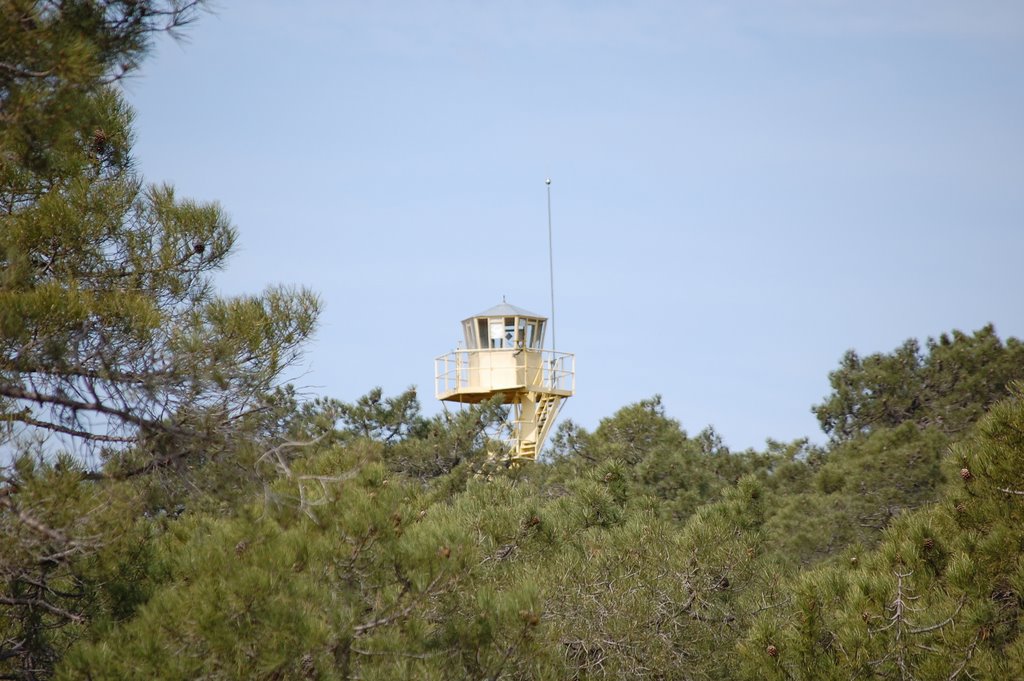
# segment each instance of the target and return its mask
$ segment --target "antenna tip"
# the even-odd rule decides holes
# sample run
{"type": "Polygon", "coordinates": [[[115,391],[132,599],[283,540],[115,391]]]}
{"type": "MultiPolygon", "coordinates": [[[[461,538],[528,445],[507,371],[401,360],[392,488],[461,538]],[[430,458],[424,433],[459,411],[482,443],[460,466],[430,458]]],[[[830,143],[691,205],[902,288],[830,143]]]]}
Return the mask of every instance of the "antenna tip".
{"type": "Polygon", "coordinates": [[[551,180],[550,178],[546,178],[545,183],[547,185],[551,185],[551,180]]]}

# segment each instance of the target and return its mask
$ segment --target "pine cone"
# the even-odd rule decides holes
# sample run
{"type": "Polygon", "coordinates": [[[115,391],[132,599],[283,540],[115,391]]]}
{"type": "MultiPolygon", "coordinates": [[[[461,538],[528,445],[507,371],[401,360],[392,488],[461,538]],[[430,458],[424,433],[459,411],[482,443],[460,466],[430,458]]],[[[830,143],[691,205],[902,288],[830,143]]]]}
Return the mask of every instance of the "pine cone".
{"type": "Polygon", "coordinates": [[[300,670],[304,678],[311,679],[317,678],[317,671],[314,659],[312,655],[307,653],[300,659],[300,670]]]}
{"type": "Polygon", "coordinates": [[[778,649],[773,644],[767,645],[766,651],[769,656],[774,658],[778,656],[778,649]]]}
{"type": "Polygon", "coordinates": [[[493,556],[494,560],[501,561],[507,559],[517,548],[514,543],[508,543],[498,548],[493,556]]]}
{"type": "Polygon", "coordinates": [[[965,467],[966,468],[961,468],[960,473],[961,478],[965,481],[971,480],[973,476],[969,469],[965,467]]]}
{"type": "Polygon", "coordinates": [[[930,537],[924,539],[922,543],[923,548],[927,550],[934,548],[934,540],[930,537]]]}
{"type": "Polygon", "coordinates": [[[92,149],[95,154],[101,154],[106,149],[108,142],[108,138],[106,132],[100,128],[96,128],[93,133],[92,149]]]}
{"type": "Polygon", "coordinates": [[[535,613],[525,610],[521,610],[519,613],[521,619],[529,626],[534,627],[539,624],[539,617],[535,613]]]}

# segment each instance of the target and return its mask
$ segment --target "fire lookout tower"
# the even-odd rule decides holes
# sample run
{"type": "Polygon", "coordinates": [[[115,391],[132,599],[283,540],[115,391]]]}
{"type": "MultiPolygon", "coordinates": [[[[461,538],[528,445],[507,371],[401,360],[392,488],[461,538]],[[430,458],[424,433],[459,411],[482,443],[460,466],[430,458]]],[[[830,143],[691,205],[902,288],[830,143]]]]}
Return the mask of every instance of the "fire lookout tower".
{"type": "Polygon", "coordinates": [[[510,408],[506,426],[509,457],[515,460],[535,460],[564,400],[574,394],[574,358],[573,354],[542,349],[548,319],[504,302],[462,321],[465,347],[435,358],[435,394],[438,399],[450,402],[476,404],[500,395],[510,408]]]}

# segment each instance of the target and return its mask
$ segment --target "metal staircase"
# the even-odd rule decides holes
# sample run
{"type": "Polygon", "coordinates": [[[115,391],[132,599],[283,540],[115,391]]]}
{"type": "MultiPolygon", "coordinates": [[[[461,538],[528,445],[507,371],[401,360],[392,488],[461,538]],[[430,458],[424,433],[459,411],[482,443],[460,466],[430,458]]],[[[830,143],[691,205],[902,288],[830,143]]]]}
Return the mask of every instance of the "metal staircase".
{"type": "MultiPolygon", "coordinates": [[[[538,453],[538,442],[543,442],[552,423],[559,409],[562,396],[545,393],[534,393],[537,399],[533,422],[535,435],[533,439],[518,438],[514,458],[535,460],[538,453]]],[[[518,425],[519,434],[521,434],[525,423],[521,421],[518,425]]]]}

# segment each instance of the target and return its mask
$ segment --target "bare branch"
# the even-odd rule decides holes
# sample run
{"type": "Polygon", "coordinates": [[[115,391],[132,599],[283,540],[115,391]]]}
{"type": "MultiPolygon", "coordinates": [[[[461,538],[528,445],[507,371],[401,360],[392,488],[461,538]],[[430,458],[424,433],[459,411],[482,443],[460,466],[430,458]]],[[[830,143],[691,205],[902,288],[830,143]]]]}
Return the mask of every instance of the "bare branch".
{"type": "Polygon", "coordinates": [[[0,68],[16,76],[24,78],[45,78],[53,75],[54,71],[50,69],[43,71],[34,71],[17,65],[4,62],[0,62],[0,68]]]}
{"type": "MultiPolygon", "coordinates": [[[[399,611],[394,613],[354,627],[354,631],[357,635],[388,624],[403,619],[409,615],[415,607],[418,602],[414,598],[406,607],[399,611]]],[[[431,582],[419,595],[430,594],[440,581],[444,575],[443,571],[435,577],[431,582]]],[[[406,590],[402,593],[408,593],[406,590]]]]}
{"type": "Polygon", "coordinates": [[[934,625],[916,628],[912,628],[907,631],[912,634],[919,634],[934,631],[942,628],[953,622],[954,618],[959,614],[965,603],[965,599],[962,597],[955,611],[945,620],[934,625]]]}
{"type": "Polygon", "coordinates": [[[18,515],[19,520],[27,527],[48,538],[53,541],[63,544],[67,543],[67,537],[61,532],[52,528],[41,522],[25,511],[17,508],[11,498],[5,496],[0,498],[0,504],[18,515]]]}
{"type": "Polygon", "coordinates": [[[80,615],[73,613],[53,605],[41,599],[19,598],[13,598],[0,596],[0,605],[19,606],[33,608],[40,608],[53,614],[70,620],[77,623],[85,622],[85,618],[80,615]]]}
{"type": "Polygon", "coordinates": [[[0,420],[17,421],[27,425],[77,437],[94,440],[99,442],[128,443],[138,441],[135,437],[109,435],[81,430],[34,418],[25,413],[15,415],[0,416],[0,420]]]}
{"type": "Polygon", "coordinates": [[[1007,488],[997,488],[998,490],[1007,494],[1014,495],[1024,496],[1024,491],[1011,489],[1007,488]]]}
{"type": "Polygon", "coordinates": [[[59,394],[46,394],[33,390],[27,390],[11,384],[0,384],[0,396],[11,398],[31,401],[41,405],[54,405],[68,408],[76,411],[81,410],[94,412],[110,416],[114,416],[125,422],[139,426],[143,426],[165,431],[173,431],[173,427],[159,421],[144,418],[124,409],[120,409],[97,402],[89,402],[82,400],[75,400],[59,394]]]}

